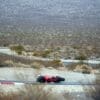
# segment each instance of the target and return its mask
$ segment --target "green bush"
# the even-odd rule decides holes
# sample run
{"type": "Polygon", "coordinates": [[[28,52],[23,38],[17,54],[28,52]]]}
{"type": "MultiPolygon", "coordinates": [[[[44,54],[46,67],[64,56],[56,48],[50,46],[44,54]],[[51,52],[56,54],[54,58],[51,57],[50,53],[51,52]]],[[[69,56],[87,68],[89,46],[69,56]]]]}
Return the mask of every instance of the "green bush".
{"type": "Polygon", "coordinates": [[[25,50],[23,46],[21,45],[17,45],[15,46],[11,46],[10,49],[15,51],[17,54],[21,55],[23,53],[21,52],[25,50]]]}
{"type": "Polygon", "coordinates": [[[75,57],[76,60],[86,60],[87,58],[84,54],[80,54],[80,55],[75,57]]]}
{"type": "Polygon", "coordinates": [[[43,51],[35,51],[33,54],[33,56],[37,56],[44,57],[48,57],[48,55],[53,51],[51,50],[47,50],[43,51]]]}

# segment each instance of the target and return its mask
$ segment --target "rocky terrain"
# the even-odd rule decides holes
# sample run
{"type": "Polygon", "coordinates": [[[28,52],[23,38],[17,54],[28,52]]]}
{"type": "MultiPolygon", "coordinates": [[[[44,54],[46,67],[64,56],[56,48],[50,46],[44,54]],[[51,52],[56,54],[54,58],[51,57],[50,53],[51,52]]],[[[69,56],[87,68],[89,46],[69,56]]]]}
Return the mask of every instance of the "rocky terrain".
{"type": "Polygon", "coordinates": [[[55,54],[58,53],[58,58],[69,58],[73,59],[77,58],[77,57],[82,55],[86,57],[86,59],[90,58],[91,59],[95,59],[100,57],[100,53],[99,48],[100,50],[100,43],[99,45],[100,39],[100,38],[99,34],[94,34],[96,35],[90,34],[67,34],[61,33],[57,34],[53,33],[55,34],[43,33],[32,33],[28,34],[22,33],[24,34],[20,33],[10,33],[6,34],[2,33],[0,36],[0,46],[4,46],[17,45],[15,44],[19,45],[19,44],[25,47],[29,48],[30,51],[35,52],[41,53],[42,52],[48,49],[51,50],[50,54],[46,57],[48,57],[52,56],[51,57],[55,54]]]}

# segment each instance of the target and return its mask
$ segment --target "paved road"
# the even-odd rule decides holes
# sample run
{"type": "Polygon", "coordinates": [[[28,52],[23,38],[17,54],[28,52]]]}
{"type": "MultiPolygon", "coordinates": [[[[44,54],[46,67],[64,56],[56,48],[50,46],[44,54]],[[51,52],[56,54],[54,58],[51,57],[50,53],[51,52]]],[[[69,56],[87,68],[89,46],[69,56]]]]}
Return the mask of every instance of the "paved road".
{"type": "Polygon", "coordinates": [[[38,76],[39,75],[47,75],[60,76],[65,78],[65,82],[61,82],[60,85],[95,85],[94,80],[95,82],[96,76],[93,74],[85,74],[74,72],[68,72],[67,70],[63,71],[58,70],[54,69],[49,69],[43,68],[39,70],[30,68],[10,68],[4,67],[6,68],[0,68],[0,79],[1,83],[3,81],[7,81],[7,80],[12,82],[21,83],[27,83],[36,84],[36,79],[38,76]]]}
{"type": "Polygon", "coordinates": [[[10,85],[16,85],[20,84],[18,85],[24,84],[22,85],[27,84],[32,85],[30,84],[35,85],[63,85],[68,86],[66,85],[72,86],[70,85],[75,86],[81,86],[79,85],[86,86],[100,86],[100,82],[99,84],[94,83],[90,83],[86,82],[88,83],[84,82],[86,83],[82,82],[83,83],[75,82],[67,82],[53,83],[54,82],[50,83],[39,83],[35,81],[29,81],[25,80],[27,81],[19,80],[21,81],[15,80],[0,80],[0,84],[3,85],[1,84],[10,85]]]}

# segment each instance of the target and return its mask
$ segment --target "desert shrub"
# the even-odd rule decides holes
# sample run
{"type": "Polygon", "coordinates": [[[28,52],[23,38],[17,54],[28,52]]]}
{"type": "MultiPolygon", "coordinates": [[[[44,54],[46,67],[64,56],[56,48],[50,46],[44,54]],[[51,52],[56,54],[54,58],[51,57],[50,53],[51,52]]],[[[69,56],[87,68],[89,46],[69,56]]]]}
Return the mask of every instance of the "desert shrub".
{"type": "Polygon", "coordinates": [[[39,54],[37,52],[33,52],[33,56],[39,56],[39,54]]]}
{"type": "Polygon", "coordinates": [[[30,85],[32,86],[26,85],[25,87],[28,94],[26,95],[29,97],[28,100],[45,100],[43,99],[48,100],[52,100],[51,90],[53,89],[50,89],[50,91],[46,91],[44,90],[45,86],[43,85],[30,85]]]}
{"type": "Polygon", "coordinates": [[[48,57],[48,55],[53,51],[50,49],[45,50],[42,54],[42,57],[48,57]]]}
{"type": "Polygon", "coordinates": [[[47,50],[41,51],[37,51],[33,52],[33,56],[37,56],[44,57],[48,57],[48,55],[53,51],[48,49],[47,50]]]}
{"type": "Polygon", "coordinates": [[[79,72],[81,72],[85,74],[90,74],[92,71],[93,70],[92,67],[84,64],[80,65],[75,66],[75,67],[74,71],[79,72]]]}
{"type": "Polygon", "coordinates": [[[26,86],[22,89],[19,89],[19,92],[14,92],[6,93],[0,92],[0,100],[58,100],[56,99],[55,98],[51,93],[52,88],[51,90],[50,88],[49,91],[45,91],[44,88],[46,86],[40,85],[25,85],[26,86]]]}
{"type": "Polygon", "coordinates": [[[43,51],[34,51],[33,54],[33,56],[42,56],[43,55],[43,51]]]}
{"type": "Polygon", "coordinates": [[[69,71],[73,71],[77,65],[78,64],[73,63],[75,64],[71,63],[73,64],[66,65],[66,67],[69,71]]]}
{"type": "Polygon", "coordinates": [[[80,56],[75,57],[76,60],[86,60],[86,57],[82,55],[80,56]]]}
{"type": "Polygon", "coordinates": [[[85,74],[89,74],[92,73],[88,70],[85,70],[83,69],[82,73],[85,74]]]}
{"type": "Polygon", "coordinates": [[[5,65],[10,66],[10,67],[14,65],[14,62],[11,60],[6,60],[4,63],[5,65]]]}
{"type": "Polygon", "coordinates": [[[12,67],[16,66],[19,67],[17,65],[20,63],[15,63],[14,61],[9,59],[10,60],[6,60],[1,63],[0,62],[0,67],[12,67]]]}
{"type": "Polygon", "coordinates": [[[37,62],[33,62],[31,65],[32,68],[39,69],[43,67],[44,67],[41,63],[37,62]]]}
{"type": "Polygon", "coordinates": [[[51,67],[57,68],[62,66],[61,60],[54,60],[49,63],[51,63],[51,67]]]}
{"type": "Polygon", "coordinates": [[[77,45],[76,45],[71,46],[75,49],[80,49],[81,47],[77,45]]]}
{"type": "Polygon", "coordinates": [[[61,63],[61,61],[59,60],[53,60],[52,62],[53,64],[57,64],[57,65],[61,63]]]}
{"type": "Polygon", "coordinates": [[[10,49],[15,51],[17,54],[21,55],[23,53],[21,52],[25,50],[23,46],[21,45],[17,45],[15,46],[11,46],[10,49]]]}
{"type": "Polygon", "coordinates": [[[56,50],[60,50],[62,48],[58,47],[57,46],[56,50]]]}
{"type": "Polygon", "coordinates": [[[84,54],[80,54],[74,58],[77,60],[86,60],[87,58],[84,54]]]}
{"type": "Polygon", "coordinates": [[[22,62],[17,62],[19,63],[14,63],[14,67],[21,67],[26,68],[24,67],[28,68],[29,66],[29,65],[21,63],[22,62]]]}
{"type": "Polygon", "coordinates": [[[41,54],[41,57],[45,57],[44,58],[48,56],[48,53],[44,52],[41,54]]]}
{"type": "Polygon", "coordinates": [[[1,62],[0,63],[0,67],[4,67],[7,66],[7,65],[1,62]]]}

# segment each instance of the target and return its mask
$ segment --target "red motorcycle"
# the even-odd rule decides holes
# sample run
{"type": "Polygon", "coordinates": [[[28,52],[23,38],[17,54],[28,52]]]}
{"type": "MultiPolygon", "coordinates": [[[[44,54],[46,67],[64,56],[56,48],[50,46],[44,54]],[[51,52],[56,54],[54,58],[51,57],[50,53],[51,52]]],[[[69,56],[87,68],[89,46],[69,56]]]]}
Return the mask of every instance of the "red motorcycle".
{"type": "Polygon", "coordinates": [[[65,78],[58,76],[50,76],[46,75],[44,76],[40,76],[37,78],[37,82],[44,83],[50,83],[51,82],[58,83],[62,81],[65,81],[65,78]]]}

